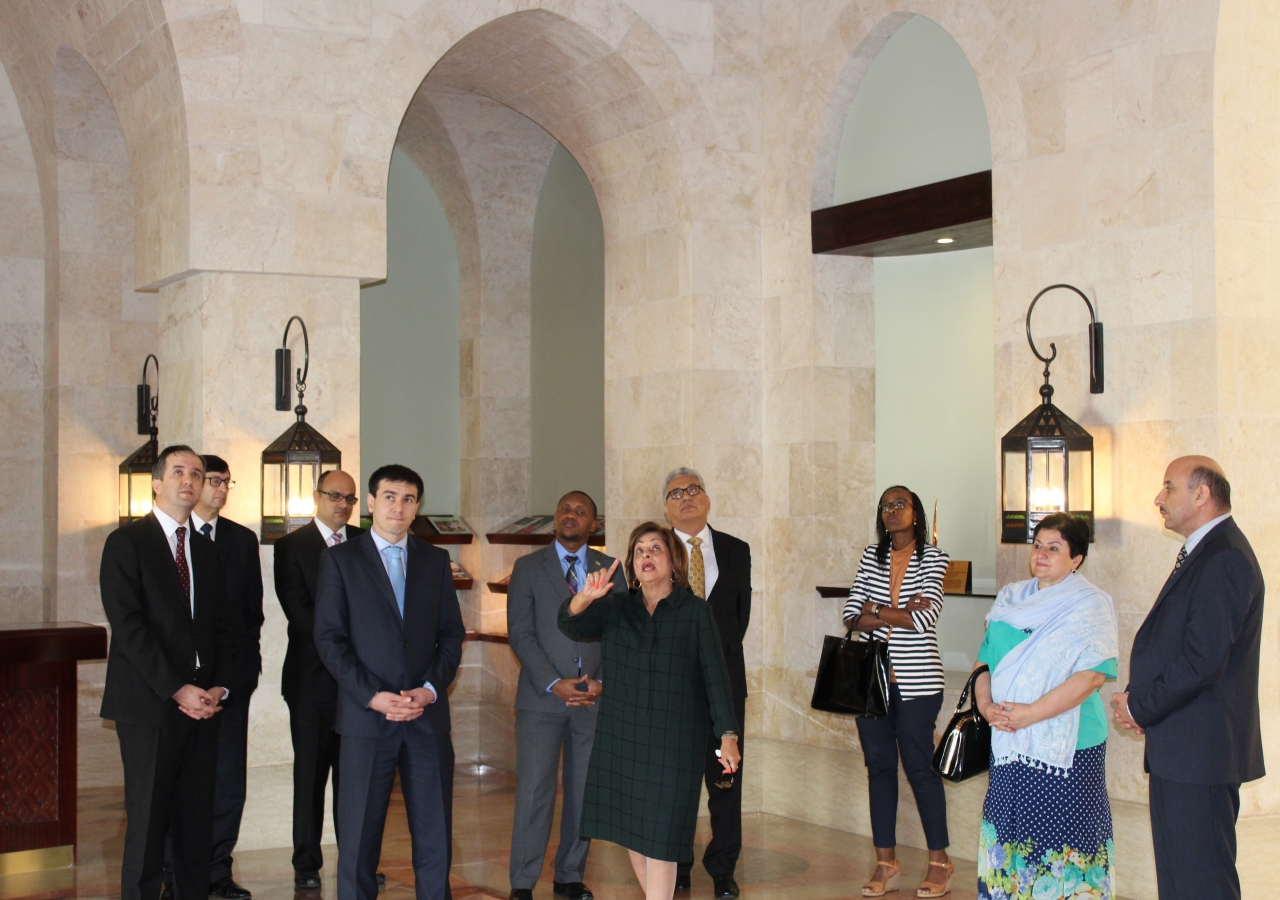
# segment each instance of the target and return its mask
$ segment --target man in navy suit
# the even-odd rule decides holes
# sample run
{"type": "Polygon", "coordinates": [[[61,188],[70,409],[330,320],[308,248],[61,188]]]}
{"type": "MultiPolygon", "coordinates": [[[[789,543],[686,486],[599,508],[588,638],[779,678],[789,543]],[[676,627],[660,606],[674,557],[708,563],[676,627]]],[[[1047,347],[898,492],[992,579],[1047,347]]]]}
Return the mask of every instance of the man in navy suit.
{"type": "Polygon", "coordinates": [[[1240,784],[1264,777],[1258,690],[1264,591],[1263,577],[1250,544],[1231,517],[1230,486],[1220,466],[1209,457],[1189,456],[1171,462],[1156,502],[1168,529],[1186,538],[1173,569],[1134,641],[1127,691],[1113,695],[1114,716],[1122,726],[1146,737],[1144,765],[1149,774],[1150,809],[1160,900],[1240,898],[1241,890],[1236,867],[1236,826],[1240,784]]]}
{"type": "Polygon", "coordinates": [[[338,900],[374,900],[377,894],[376,873],[387,809],[395,776],[399,772],[410,832],[417,900],[450,900],[451,814],[454,763],[447,689],[457,674],[465,632],[447,552],[408,535],[424,488],[420,475],[405,466],[387,465],[370,476],[368,502],[373,524],[371,530],[322,554],[315,607],[316,652],[340,687],[334,727],[340,736],[338,900]]]}

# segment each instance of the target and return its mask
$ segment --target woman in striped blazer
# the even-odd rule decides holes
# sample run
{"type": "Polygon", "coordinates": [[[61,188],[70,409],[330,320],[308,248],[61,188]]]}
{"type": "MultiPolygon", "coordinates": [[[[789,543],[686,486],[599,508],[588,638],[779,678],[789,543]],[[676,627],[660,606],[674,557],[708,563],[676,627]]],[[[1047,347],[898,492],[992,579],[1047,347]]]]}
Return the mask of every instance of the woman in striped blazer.
{"type": "Polygon", "coordinates": [[[934,730],[943,699],[944,677],[935,631],[943,600],[943,582],[950,558],[927,541],[927,520],[919,496],[903,486],[888,487],[879,500],[876,523],[878,542],[865,549],[843,613],[846,627],[862,632],[862,640],[875,639],[888,642],[891,667],[889,714],[883,719],[857,717],[857,725],[868,772],[870,809],[878,865],[861,894],[871,899],[897,889],[902,866],[895,855],[899,753],[913,791],[929,849],[930,865],[915,895],[920,898],[935,898],[948,894],[953,867],[946,852],[949,843],[944,792],[941,780],[931,769],[934,730]]]}

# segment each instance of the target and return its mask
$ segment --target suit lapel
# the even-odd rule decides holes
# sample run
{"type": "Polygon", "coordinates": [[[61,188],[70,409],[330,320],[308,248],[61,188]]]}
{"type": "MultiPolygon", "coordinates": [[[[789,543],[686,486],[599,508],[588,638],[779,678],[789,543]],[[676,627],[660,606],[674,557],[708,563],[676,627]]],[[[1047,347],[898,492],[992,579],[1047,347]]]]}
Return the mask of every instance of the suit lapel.
{"type": "Polygon", "coordinates": [[[1152,618],[1164,599],[1198,559],[1204,550],[1219,534],[1223,527],[1233,522],[1233,519],[1227,519],[1220,523],[1204,536],[1180,566],[1172,570],[1160,592],[1147,618],[1148,622],[1152,618]]]}
{"type": "Polygon", "coordinates": [[[715,555],[719,574],[715,584],[706,597],[707,603],[721,589],[725,581],[724,575],[726,571],[730,571],[729,565],[732,554],[728,547],[728,542],[723,540],[717,541],[718,534],[715,529],[708,525],[708,529],[712,539],[712,548],[715,555]]]}
{"type": "MultiPolygon", "coordinates": [[[[193,619],[190,598],[184,595],[175,557],[171,549],[163,528],[154,514],[149,514],[147,518],[149,539],[153,550],[159,557],[167,562],[167,567],[162,568],[166,573],[163,577],[168,584],[170,594],[175,603],[180,603],[188,619],[193,619]]],[[[188,563],[190,567],[192,561],[189,558],[188,563]]],[[[194,569],[192,571],[194,579],[194,569]]]]}
{"type": "Polygon", "coordinates": [[[554,542],[543,551],[543,567],[544,573],[553,586],[557,588],[561,601],[570,597],[571,593],[558,555],[557,546],[554,542]]]}
{"type": "MultiPolygon", "coordinates": [[[[361,535],[359,539],[359,550],[370,577],[379,588],[384,598],[390,605],[392,611],[397,620],[402,622],[398,604],[388,575],[380,554],[374,541],[371,536],[361,535]]],[[[408,597],[408,578],[406,578],[406,602],[408,597]]]]}

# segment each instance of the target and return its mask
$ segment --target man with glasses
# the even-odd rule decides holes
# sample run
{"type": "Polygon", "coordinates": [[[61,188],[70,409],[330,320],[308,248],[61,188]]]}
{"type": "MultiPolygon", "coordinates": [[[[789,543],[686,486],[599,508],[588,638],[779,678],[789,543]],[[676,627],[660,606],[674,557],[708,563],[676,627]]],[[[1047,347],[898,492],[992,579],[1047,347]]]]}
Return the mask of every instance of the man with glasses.
{"type": "Polygon", "coordinates": [[[346,472],[336,470],[322,473],[313,494],[316,510],[313,521],[275,542],[275,590],[288,620],[288,646],[281,679],[282,693],[290,711],[290,731],[294,750],[293,861],[296,888],[319,889],[323,858],[321,850],[325,793],[332,770],[334,828],[338,826],[339,755],[340,743],[334,725],[338,691],[337,683],[317,655],[314,634],[315,596],[322,552],[364,534],[363,530],[346,524],[358,502],[354,479],[346,472]]]}
{"type": "MultiPolygon", "coordinates": [[[[191,514],[191,529],[215,542],[222,559],[226,579],[228,620],[235,648],[234,660],[223,669],[230,694],[223,704],[219,729],[212,829],[212,856],[209,874],[209,894],[226,900],[247,900],[252,894],[232,879],[232,854],[237,840],[246,797],[247,739],[250,699],[258,684],[261,667],[260,638],[263,621],[263,592],[258,539],[253,531],[221,515],[233,486],[227,462],[216,455],[203,455],[205,476],[202,490],[191,514]]],[[[172,898],[171,853],[167,852],[165,885],[161,900],[172,898]]]]}
{"type": "MultiPolygon", "coordinates": [[[[701,476],[693,469],[680,467],[668,474],[664,483],[664,515],[686,547],[689,557],[689,581],[691,590],[711,605],[722,640],[724,655],[729,672],[737,722],[745,732],[745,705],[747,690],[743,644],[749,621],[751,605],[751,561],[748,543],[710,527],[706,521],[712,504],[701,476]]],[[[733,900],[741,893],[733,875],[741,849],[741,768],[736,776],[726,776],[715,753],[721,742],[709,726],[705,771],[713,836],[703,856],[704,866],[713,879],[716,900],[733,900]]],[[[688,858],[677,865],[676,892],[690,890],[693,853],[690,847],[688,858]]],[[[744,748],[743,735],[738,736],[739,750],[744,748]]]]}

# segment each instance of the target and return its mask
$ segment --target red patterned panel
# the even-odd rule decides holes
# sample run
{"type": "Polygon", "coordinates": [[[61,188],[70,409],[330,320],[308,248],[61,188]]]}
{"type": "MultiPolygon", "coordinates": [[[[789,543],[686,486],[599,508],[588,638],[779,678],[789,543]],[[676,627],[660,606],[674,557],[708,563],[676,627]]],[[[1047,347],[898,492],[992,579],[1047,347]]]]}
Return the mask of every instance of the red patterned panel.
{"type": "Polygon", "coordinates": [[[57,821],[58,814],[58,687],[0,690],[0,825],[21,825],[57,821]]]}

